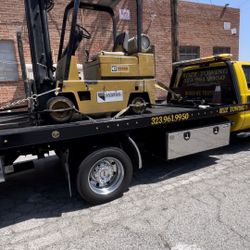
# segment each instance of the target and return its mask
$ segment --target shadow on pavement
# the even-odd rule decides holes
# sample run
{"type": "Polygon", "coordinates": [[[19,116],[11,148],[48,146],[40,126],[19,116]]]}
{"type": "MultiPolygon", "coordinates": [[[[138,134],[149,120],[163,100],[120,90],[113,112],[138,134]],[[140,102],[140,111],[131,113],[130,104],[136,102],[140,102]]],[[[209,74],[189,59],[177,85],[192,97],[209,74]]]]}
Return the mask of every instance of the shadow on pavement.
{"type": "MultiPolygon", "coordinates": [[[[0,228],[4,227],[34,218],[44,218],[59,217],[64,213],[85,209],[90,207],[80,197],[74,187],[73,190],[73,197],[69,198],[66,180],[57,157],[51,157],[36,162],[36,169],[24,172],[16,175],[9,178],[7,182],[0,185],[0,228]]],[[[244,151],[250,151],[250,137],[242,137],[240,138],[234,138],[231,145],[223,148],[178,159],[166,162],[156,158],[148,157],[144,158],[144,169],[135,172],[134,179],[131,186],[159,182],[163,180],[170,179],[195,170],[208,167],[216,163],[220,156],[226,154],[232,155],[244,151]]]]}

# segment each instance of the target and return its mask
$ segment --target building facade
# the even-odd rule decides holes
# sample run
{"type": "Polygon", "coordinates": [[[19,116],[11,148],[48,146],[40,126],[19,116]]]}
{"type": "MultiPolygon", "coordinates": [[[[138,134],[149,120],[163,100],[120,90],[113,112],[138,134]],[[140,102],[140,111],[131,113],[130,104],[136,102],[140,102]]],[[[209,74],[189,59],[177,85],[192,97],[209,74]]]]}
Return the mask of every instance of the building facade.
{"type": "MultiPolygon", "coordinates": [[[[222,53],[232,53],[235,59],[238,59],[239,51],[239,32],[240,14],[239,9],[194,3],[185,1],[179,1],[178,8],[179,32],[179,47],[180,59],[182,60],[222,53]]],[[[28,77],[32,78],[32,72],[28,36],[24,11],[23,1],[17,0],[2,0],[0,10],[0,104],[24,97],[24,89],[21,77],[21,72],[16,39],[16,32],[21,30],[24,43],[25,58],[28,71],[28,77]]],[[[170,0],[143,0],[143,32],[148,34],[155,49],[157,78],[168,86],[171,74],[172,53],[171,46],[171,21],[170,0]]],[[[112,23],[109,17],[105,14],[82,11],[79,16],[79,20],[88,31],[92,34],[92,38],[83,42],[82,47],[82,53],[78,52],[79,64],[79,72],[83,78],[81,63],[82,64],[85,58],[83,55],[86,48],[92,56],[100,50],[112,50],[112,23]]],[[[49,19],[52,53],[55,64],[59,45],[60,32],[64,9],[69,0],[55,0],[55,7],[49,14],[49,19]]],[[[129,0],[122,0],[116,8],[118,25],[118,31],[124,30],[128,30],[131,37],[136,31],[135,6],[135,1],[129,0]]]]}

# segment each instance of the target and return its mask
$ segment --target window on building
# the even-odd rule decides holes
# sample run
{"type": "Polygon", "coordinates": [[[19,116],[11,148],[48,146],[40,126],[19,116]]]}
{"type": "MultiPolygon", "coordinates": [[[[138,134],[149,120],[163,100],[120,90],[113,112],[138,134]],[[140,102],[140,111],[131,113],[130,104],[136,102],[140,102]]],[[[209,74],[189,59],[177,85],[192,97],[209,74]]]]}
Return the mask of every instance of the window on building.
{"type": "Polygon", "coordinates": [[[196,46],[180,46],[179,51],[179,53],[180,61],[184,60],[188,60],[198,58],[200,57],[200,47],[196,46]]]}
{"type": "Polygon", "coordinates": [[[241,67],[243,67],[243,71],[244,71],[247,83],[249,90],[250,88],[250,66],[245,66],[247,65],[243,66],[241,67]]]}
{"type": "Polygon", "coordinates": [[[213,50],[213,54],[215,55],[227,53],[227,54],[231,53],[231,48],[229,47],[214,47],[213,50]]]}
{"type": "Polygon", "coordinates": [[[13,41],[7,41],[3,40],[5,41],[0,41],[0,82],[7,81],[18,81],[18,71],[16,58],[15,53],[15,49],[13,41]]]}

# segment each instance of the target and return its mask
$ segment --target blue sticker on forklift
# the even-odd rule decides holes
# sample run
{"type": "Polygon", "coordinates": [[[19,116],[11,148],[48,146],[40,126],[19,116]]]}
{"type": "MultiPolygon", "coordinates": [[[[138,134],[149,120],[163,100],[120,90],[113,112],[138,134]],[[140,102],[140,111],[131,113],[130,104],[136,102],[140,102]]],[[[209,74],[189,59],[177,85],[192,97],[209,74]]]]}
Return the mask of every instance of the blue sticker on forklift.
{"type": "Polygon", "coordinates": [[[124,100],[123,96],[123,92],[122,90],[118,90],[116,91],[107,91],[97,92],[97,103],[103,103],[118,102],[122,102],[124,100]]]}

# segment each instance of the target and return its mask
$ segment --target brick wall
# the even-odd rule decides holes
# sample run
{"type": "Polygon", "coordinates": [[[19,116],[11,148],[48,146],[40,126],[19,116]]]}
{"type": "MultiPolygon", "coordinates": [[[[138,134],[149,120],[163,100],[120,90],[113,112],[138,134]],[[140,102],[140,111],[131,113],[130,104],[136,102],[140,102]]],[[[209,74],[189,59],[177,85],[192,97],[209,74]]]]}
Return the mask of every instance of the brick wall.
{"type": "MultiPolygon", "coordinates": [[[[201,56],[211,55],[213,51],[214,46],[229,46],[236,59],[238,58],[239,44],[239,34],[231,35],[231,31],[225,31],[223,27],[223,22],[231,22],[232,28],[236,28],[239,32],[239,9],[227,8],[222,18],[220,16],[224,7],[217,7],[209,5],[199,4],[180,1],[178,10],[179,14],[179,37],[180,45],[193,45],[200,46],[201,56]]],[[[170,0],[143,0],[143,31],[150,36],[152,44],[155,44],[157,78],[168,84],[171,73],[171,31],[170,4],[170,0]]],[[[29,50],[27,29],[25,22],[23,0],[2,0],[0,7],[0,39],[7,40],[16,40],[16,30],[21,30],[23,35],[25,54],[27,64],[31,63],[29,50]]],[[[112,48],[112,39],[111,32],[112,26],[108,15],[99,13],[94,15],[90,12],[80,12],[79,18],[84,24],[87,30],[91,31],[92,39],[84,42],[82,46],[90,50],[91,54],[95,54],[98,50],[108,50],[112,48]]],[[[69,0],[55,0],[55,7],[49,14],[51,43],[54,62],[56,61],[59,43],[60,32],[64,9],[69,0]]],[[[19,71],[20,81],[16,82],[0,82],[0,103],[1,103],[24,97],[23,84],[21,80],[21,71],[19,66],[19,71]]],[[[130,9],[132,18],[130,21],[118,21],[118,30],[129,30],[130,35],[135,33],[135,27],[136,21],[134,17],[135,5],[135,1],[129,0],[122,0],[117,7],[117,11],[120,8],[130,9]]],[[[15,42],[17,62],[19,65],[17,47],[15,42]]]]}
{"type": "MultiPolygon", "coordinates": [[[[0,39],[3,40],[16,40],[16,30],[20,27],[21,27],[23,19],[23,7],[19,0],[14,0],[12,1],[7,1],[1,2],[0,9],[0,39]],[[18,8],[14,7],[18,5],[18,8]]],[[[18,82],[0,82],[0,103],[1,103],[14,99],[19,98],[24,96],[24,89],[21,80],[18,82]]],[[[17,63],[19,63],[18,52],[16,42],[15,44],[17,63]]],[[[21,71],[19,66],[18,68],[19,72],[19,75],[21,75],[21,71]]]]}
{"type": "Polygon", "coordinates": [[[230,47],[233,55],[235,59],[238,59],[239,51],[239,32],[240,14],[238,9],[228,8],[225,11],[223,16],[223,7],[218,7],[210,5],[202,4],[198,4],[187,2],[180,2],[179,9],[179,19],[180,45],[195,45],[200,47],[201,56],[205,56],[213,54],[213,47],[230,47]],[[224,22],[231,22],[231,28],[237,28],[237,35],[232,35],[230,30],[224,30],[224,22]]]}

